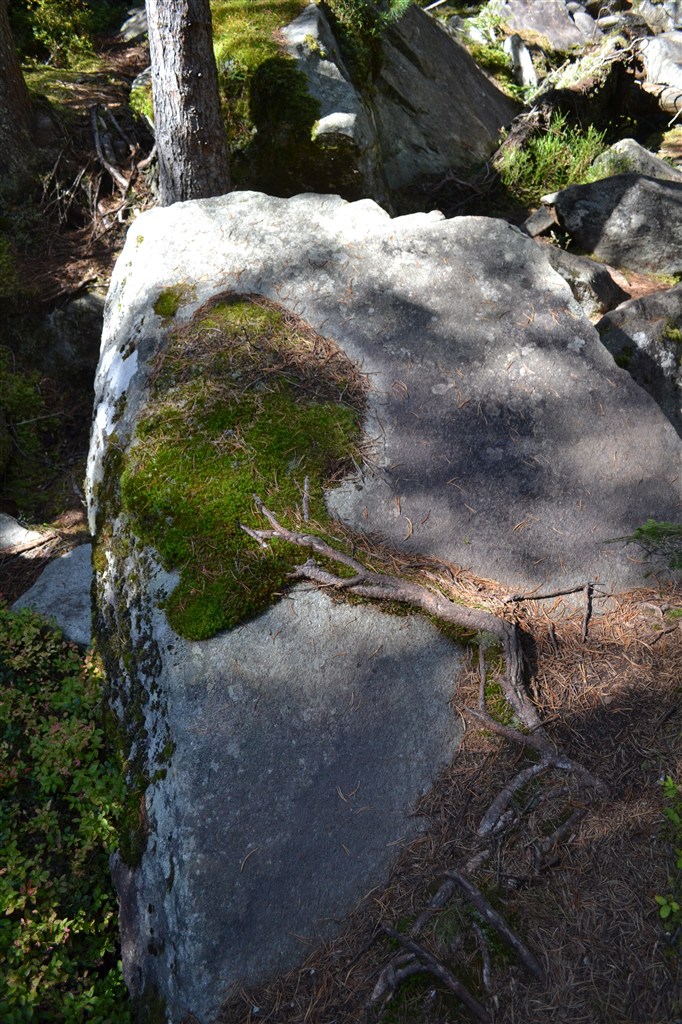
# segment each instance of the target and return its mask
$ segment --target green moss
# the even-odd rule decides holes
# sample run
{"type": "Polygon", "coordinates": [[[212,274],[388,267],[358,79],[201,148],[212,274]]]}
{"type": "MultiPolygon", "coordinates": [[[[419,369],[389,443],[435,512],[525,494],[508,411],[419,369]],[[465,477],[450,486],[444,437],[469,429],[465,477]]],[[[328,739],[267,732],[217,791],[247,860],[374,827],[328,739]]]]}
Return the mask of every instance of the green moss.
{"type": "Polygon", "coordinates": [[[621,368],[627,370],[631,367],[634,351],[633,346],[627,343],[614,357],[616,364],[621,368]]]}
{"type": "Polygon", "coordinates": [[[129,104],[132,110],[140,116],[146,119],[152,124],[154,120],[152,88],[151,83],[146,83],[133,88],[130,93],[129,104]]]}
{"type": "Polygon", "coordinates": [[[263,525],[252,503],[256,492],[276,514],[295,522],[301,505],[305,476],[310,480],[310,515],[320,524],[327,520],[322,489],[350,462],[360,440],[359,411],[363,392],[351,364],[339,353],[332,356],[305,324],[269,303],[242,297],[214,304],[198,313],[190,327],[176,332],[160,360],[149,411],[140,423],[121,476],[121,499],[136,534],[157,550],[167,568],[179,570],[180,581],[165,605],[170,623],[178,633],[192,639],[204,639],[266,608],[288,586],[288,573],[301,556],[297,548],[280,542],[264,550],[246,536],[240,524],[255,528],[263,525]]]}
{"type": "Polygon", "coordinates": [[[157,315],[167,319],[175,317],[183,301],[186,301],[188,294],[188,289],[182,285],[176,285],[168,288],[162,291],[157,297],[153,305],[153,310],[157,315]]]}
{"type": "Polygon", "coordinates": [[[670,341],[676,345],[682,345],[682,332],[677,324],[673,320],[668,320],[661,334],[662,340],[670,341]]]}

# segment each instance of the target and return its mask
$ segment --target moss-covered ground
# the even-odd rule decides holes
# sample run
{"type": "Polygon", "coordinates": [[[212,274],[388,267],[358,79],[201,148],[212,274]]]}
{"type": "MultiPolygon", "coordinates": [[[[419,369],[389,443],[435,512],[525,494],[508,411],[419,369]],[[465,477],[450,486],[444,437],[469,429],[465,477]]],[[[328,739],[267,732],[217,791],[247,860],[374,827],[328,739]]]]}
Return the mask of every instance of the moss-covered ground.
{"type": "Polygon", "coordinates": [[[181,579],[165,607],[170,623],[178,633],[192,639],[204,639],[266,608],[288,584],[288,573],[301,556],[300,550],[279,542],[272,548],[260,548],[240,527],[261,525],[252,500],[255,492],[287,523],[301,521],[305,478],[309,479],[309,513],[319,526],[328,520],[322,491],[350,466],[360,443],[360,419],[365,390],[363,379],[349,361],[297,318],[262,298],[226,297],[200,310],[190,325],[174,331],[157,367],[150,404],[127,456],[121,478],[121,500],[140,539],[155,546],[167,568],[178,570],[181,579]]]}

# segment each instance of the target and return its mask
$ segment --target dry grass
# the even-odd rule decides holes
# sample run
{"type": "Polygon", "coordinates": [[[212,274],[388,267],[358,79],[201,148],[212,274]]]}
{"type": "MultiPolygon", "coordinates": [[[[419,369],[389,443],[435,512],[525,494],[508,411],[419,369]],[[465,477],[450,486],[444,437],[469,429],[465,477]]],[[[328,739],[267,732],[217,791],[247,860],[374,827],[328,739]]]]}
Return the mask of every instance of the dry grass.
{"type": "MultiPolygon", "coordinates": [[[[457,895],[426,925],[418,940],[474,991],[496,1024],[672,1024],[680,1014],[680,964],[657,913],[653,895],[667,891],[672,852],[665,836],[659,780],[665,773],[681,778],[679,693],[682,674],[682,628],[664,619],[665,602],[657,592],[639,592],[608,600],[608,609],[591,621],[586,642],[582,641],[583,613],[558,601],[526,602],[514,610],[533,643],[535,697],[553,743],[608,783],[608,797],[594,801],[572,776],[554,771],[533,782],[516,797],[517,822],[495,840],[490,858],[472,877],[543,964],[547,978],[542,984],[529,975],[490,932],[483,932],[490,959],[489,989],[482,982],[483,953],[471,927],[472,909],[457,895]],[[546,855],[538,869],[538,844],[580,807],[586,812],[571,834],[546,855]]],[[[346,923],[340,938],[313,952],[302,967],[258,990],[238,993],[223,1009],[222,1024],[346,1024],[375,1021],[440,1024],[474,1019],[430,976],[410,978],[386,1007],[368,1009],[375,982],[396,948],[379,929],[382,922],[406,933],[419,912],[428,905],[448,869],[461,868],[482,843],[475,834],[482,815],[505,783],[531,761],[522,749],[477,728],[468,728],[457,756],[418,807],[425,830],[401,856],[385,889],[368,893],[346,923]]],[[[455,596],[499,610],[502,601],[492,584],[455,574],[451,583],[455,596]]],[[[476,705],[479,681],[473,665],[460,677],[454,710],[476,705]]],[[[383,571],[407,571],[384,551],[380,554],[383,571]]],[[[666,602],[680,605],[680,594],[667,594],[666,602]]],[[[436,575],[436,565],[420,568],[436,575]]]]}

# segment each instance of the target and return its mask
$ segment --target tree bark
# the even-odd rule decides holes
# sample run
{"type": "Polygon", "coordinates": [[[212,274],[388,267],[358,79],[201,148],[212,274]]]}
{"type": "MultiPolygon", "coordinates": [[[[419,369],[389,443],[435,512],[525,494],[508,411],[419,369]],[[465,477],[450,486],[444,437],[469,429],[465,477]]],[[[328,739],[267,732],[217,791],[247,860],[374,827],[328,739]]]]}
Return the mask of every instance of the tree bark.
{"type": "Polygon", "coordinates": [[[154,116],[159,165],[160,205],[170,205],[174,202],[223,194],[229,190],[229,165],[226,134],[221,115],[217,72],[213,48],[211,15],[209,0],[146,0],[152,79],[154,116]]]}
{"type": "Polygon", "coordinates": [[[0,0],[0,179],[0,191],[4,193],[8,190],[20,186],[27,176],[33,152],[30,132],[32,115],[30,98],[21,70],[8,19],[8,0],[0,0]]]}

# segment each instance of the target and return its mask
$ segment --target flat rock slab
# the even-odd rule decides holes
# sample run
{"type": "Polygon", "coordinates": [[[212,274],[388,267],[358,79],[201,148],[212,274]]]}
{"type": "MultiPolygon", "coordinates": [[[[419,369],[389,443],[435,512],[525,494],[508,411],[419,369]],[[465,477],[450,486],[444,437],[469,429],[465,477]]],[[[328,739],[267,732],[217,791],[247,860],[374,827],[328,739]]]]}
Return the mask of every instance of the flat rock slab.
{"type": "Polygon", "coordinates": [[[54,621],[68,639],[83,646],[90,645],[92,634],[92,607],[91,600],[92,570],[92,546],[84,543],[49,563],[32,587],[17,600],[12,607],[16,610],[27,607],[54,621]]]}
{"type": "Polygon", "coordinates": [[[164,666],[157,680],[165,707],[164,724],[175,745],[166,777],[147,790],[147,816],[152,835],[140,866],[132,872],[118,859],[113,872],[121,900],[122,951],[126,980],[133,995],[158,991],[166,998],[168,1021],[182,1022],[190,1009],[200,1021],[211,1021],[234,983],[252,984],[301,961],[322,938],[331,934],[367,891],[386,880],[386,870],[420,826],[413,813],[420,794],[428,790],[439,768],[452,759],[462,729],[450,706],[462,652],[421,617],[389,615],[371,607],[334,603],[320,592],[300,587],[256,621],[209,641],[193,644],[173,635],[155,604],[152,584],[149,605],[154,620],[149,626],[164,666]]]}
{"type": "Polygon", "coordinates": [[[130,409],[144,403],[148,361],[170,326],[151,310],[161,291],[177,285],[186,297],[176,319],[185,320],[212,296],[224,291],[262,293],[296,312],[337,343],[367,372],[374,392],[366,429],[374,447],[362,476],[330,493],[329,504],[356,529],[377,532],[402,549],[439,556],[514,588],[573,585],[584,579],[600,580],[616,590],[644,583],[646,569],[623,544],[612,543],[650,518],[672,521],[679,515],[682,486],[680,438],[655,404],[616,364],[540,246],[501,220],[466,217],[445,221],[437,213],[392,219],[370,200],[349,204],[332,196],[300,196],[286,201],[253,193],[235,193],[230,196],[150,211],[135,222],[112,279],[97,388],[97,410],[89,470],[91,493],[96,489],[106,437],[115,429],[125,443],[125,424],[115,423],[117,403],[125,391],[130,409]]]}

